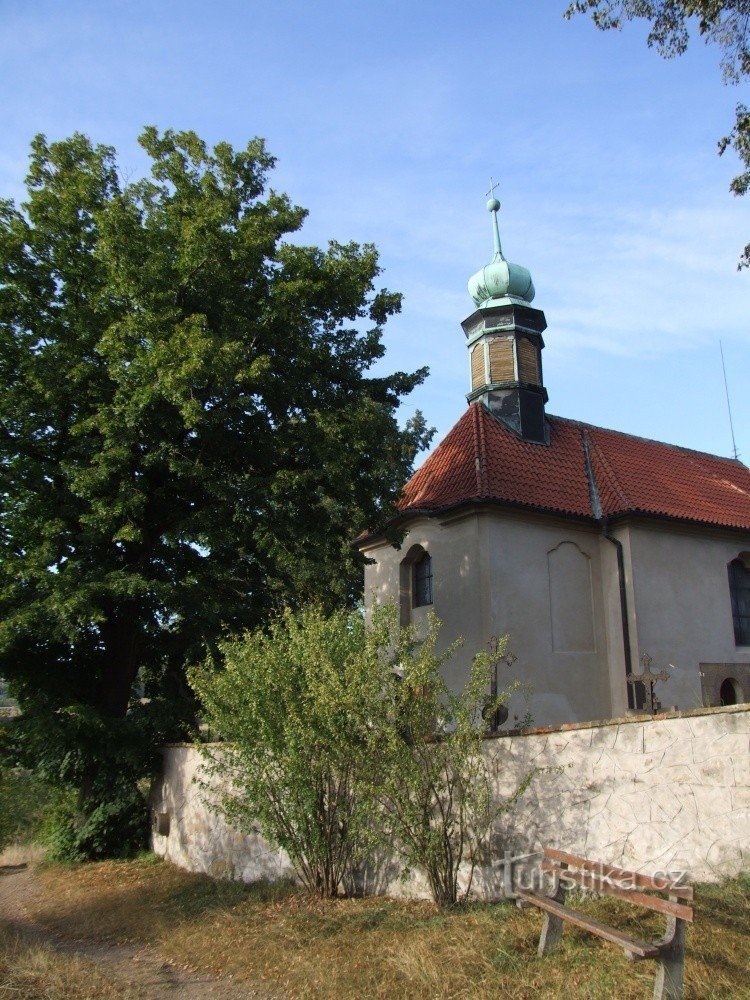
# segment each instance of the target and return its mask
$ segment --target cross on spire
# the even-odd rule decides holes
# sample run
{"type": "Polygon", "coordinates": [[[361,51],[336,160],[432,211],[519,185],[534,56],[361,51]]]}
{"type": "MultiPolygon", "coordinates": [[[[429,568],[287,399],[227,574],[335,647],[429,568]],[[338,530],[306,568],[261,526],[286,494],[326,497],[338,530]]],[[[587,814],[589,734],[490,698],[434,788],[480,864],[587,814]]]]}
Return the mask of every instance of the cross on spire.
{"type": "Polygon", "coordinates": [[[502,252],[499,231],[497,213],[500,208],[500,202],[494,195],[494,191],[499,186],[499,182],[494,182],[490,176],[490,188],[487,194],[489,198],[487,202],[487,208],[493,216],[493,228],[494,248],[496,257],[502,257],[502,252]]]}

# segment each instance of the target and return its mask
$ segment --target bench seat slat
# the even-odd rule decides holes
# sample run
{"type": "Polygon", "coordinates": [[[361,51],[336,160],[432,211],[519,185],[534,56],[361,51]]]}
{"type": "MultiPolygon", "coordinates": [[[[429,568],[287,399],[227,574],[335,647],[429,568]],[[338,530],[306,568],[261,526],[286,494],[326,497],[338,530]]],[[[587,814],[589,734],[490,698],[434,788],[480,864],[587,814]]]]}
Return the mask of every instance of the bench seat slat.
{"type": "Polygon", "coordinates": [[[528,890],[517,890],[516,894],[522,899],[542,909],[600,937],[612,943],[641,958],[654,958],[659,955],[660,949],[658,945],[637,939],[597,920],[577,912],[546,896],[528,890]]]}
{"type": "Polygon", "coordinates": [[[608,894],[624,900],[630,903],[691,922],[693,921],[693,911],[692,907],[673,901],[665,900],[660,897],[650,896],[645,893],[623,888],[608,881],[593,872],[578,872],[568,868],[562,868],[549,861],[544,860],[541,866],[542,870],[573,881],[585,888],[591,889],[598,893],[608,894]]]}
{"type": "Polygon", "coordinates": [[[622,880],[630,880],[636,887],[656,890],[664,893],[668,892],[683,899],[692,901],[694,897],[694,886],[676,884],[667,878],[656,879],[652,877],[604,863],[583,858],[561,850],[545,848],[544,855],[553,861],[565,863],[573,867],[596,872],[597,875],[622,880]]]}

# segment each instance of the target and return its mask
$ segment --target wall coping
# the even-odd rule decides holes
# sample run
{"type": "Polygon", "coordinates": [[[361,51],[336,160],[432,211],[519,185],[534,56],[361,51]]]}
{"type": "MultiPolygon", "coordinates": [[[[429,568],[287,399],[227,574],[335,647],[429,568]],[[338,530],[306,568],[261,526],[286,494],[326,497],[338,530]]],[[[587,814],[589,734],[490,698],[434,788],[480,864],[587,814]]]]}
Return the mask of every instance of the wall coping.
{"type": "MultiPolygon", "coordinates": [[[[485,739],[491,740],[502,738],[531,736],[623,725],[656,722],[666,720],[729,714],[750,713],[750,702],[738,705],[663,712],[654,714],[635,713],[622,717],[561,724],[545,727],[531,727],[523,729],[514,729],[485,734],[485,739]]],[[[200,743],[194,742],[179,742],[164,744],[161,749],[186,748],[194,748],[220,745],[219,741],[200,743]]]]}
{"type": "Polygon", "coordinates": [[[626,716],[607,719],[568,723],[545,727],[518,728],[486,734],[485,739],[494,739],[519,736],[544,735],[557,732],[564,732],[621,725],[653,722],[665,720],[718,715],[725,714],[750,713],[750,702],[739,705],[669,711],[652,714],[634,712],[626,716]]]}

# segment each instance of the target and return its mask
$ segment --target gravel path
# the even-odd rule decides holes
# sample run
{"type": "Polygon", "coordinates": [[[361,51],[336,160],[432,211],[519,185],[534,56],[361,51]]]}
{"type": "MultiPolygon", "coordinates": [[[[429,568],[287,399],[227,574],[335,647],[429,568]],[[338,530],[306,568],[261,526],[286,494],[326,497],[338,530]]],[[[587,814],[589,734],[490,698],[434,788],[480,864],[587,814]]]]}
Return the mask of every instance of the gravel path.
{"type": "Polygon", "coordinates": [[[150,948],[113,945],[104,942],[76,940],[52,932],[30,918],[26,904],[42,892],[30,866],[25,863],[0,866],[0,920],[27,942],[52,948],[59,953],[78,956],[95,964],[107,975],[113,985],[122,985],[123,995],[151,1000],[201,1000],[220,997],[224,1000],[245,1000],[252,997],[261,1000],[279,1000],[280,994],[272,994],[266,989],[219,979],[181,969],[166,961],[150,948]]]}

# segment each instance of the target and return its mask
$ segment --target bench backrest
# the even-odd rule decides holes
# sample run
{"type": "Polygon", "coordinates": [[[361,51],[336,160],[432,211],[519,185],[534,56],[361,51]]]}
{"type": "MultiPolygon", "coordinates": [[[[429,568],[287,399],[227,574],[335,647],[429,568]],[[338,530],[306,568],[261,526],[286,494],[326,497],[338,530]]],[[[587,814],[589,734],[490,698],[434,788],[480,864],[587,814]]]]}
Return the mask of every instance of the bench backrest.
{"type": "Polygon", "coordinates": [[[653,877],[577,856],[566,852],[548,848],[544,850],[542,870],[599,893],[611,895],[637,905],[687,921],[693,921],[693,908],[689,904],[694,898],[693,886],[682,884],[668,875],[653,877]],[[650,891],[663,895],[650,895],[650,891]]]}

